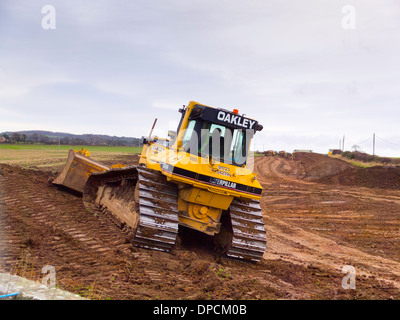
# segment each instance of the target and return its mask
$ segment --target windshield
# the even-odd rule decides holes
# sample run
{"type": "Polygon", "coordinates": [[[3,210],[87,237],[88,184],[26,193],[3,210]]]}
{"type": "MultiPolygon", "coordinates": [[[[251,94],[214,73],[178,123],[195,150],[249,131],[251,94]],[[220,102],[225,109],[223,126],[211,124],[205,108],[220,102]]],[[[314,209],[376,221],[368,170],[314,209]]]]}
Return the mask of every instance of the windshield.
{"type": "Polygon", "coordinates": [[[182,141],[182,144],[186,151],[204,158],[209,155],[214,159],[226,163],[241,166],[246,164],[247,156],[251,139],[253,134],[253,130],[235,129],[206,121],[196,120],[190,120],[182,141]]]}

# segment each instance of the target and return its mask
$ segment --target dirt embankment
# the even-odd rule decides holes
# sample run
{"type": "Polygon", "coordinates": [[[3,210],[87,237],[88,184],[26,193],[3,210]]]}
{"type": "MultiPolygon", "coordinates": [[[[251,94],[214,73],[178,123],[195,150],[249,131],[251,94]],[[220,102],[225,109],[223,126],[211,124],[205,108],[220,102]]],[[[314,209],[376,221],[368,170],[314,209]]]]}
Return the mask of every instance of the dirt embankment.
{"type": "Polygon", "coordinates": [[[347,186],[355,186],[373,188],[396,189],[400,189],[400,167],[396,167],[374,166],[375,167],[363,168],[349,168],[330,176],[319,178],[321,179],[316,180],[321,183],[328,184],[337,184],[347,186]]]}
{"type": "Polygon", "coordinates": [[[330,184],[348,186],[353,186],[373,188],[396,189],[400,189],[400,167],[392,166],[378,166],[363,168],[354,166],[343,160],[329,157],[325,155],[313,153],[295,153],[293,156],[293,160],[297,162],[301,169],[301,174],[296,176],[299,178],[303,178],[307,180],[325,184],[330,184]]]}
{"type": "Polygon", "coordinates": [[[310,180],[314,180],[319,179],[323,177],[334,175],[347,169],[352,166],[348,163],[339,159],[335,159],[322,154],[312,153],[299,152],[293,154],[293,160],[299,164],[302,169],[303,178],[310,180]]]}

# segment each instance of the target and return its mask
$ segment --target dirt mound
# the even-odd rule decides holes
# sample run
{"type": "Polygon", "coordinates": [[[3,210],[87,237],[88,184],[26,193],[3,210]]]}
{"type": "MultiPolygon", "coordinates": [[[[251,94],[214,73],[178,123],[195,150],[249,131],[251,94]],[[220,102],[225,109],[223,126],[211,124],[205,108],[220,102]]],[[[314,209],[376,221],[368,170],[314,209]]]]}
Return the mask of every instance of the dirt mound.
{"type": "Polygon", "coordinates": [[[400,167],[374,166],[375,167],[363,168],[356,168],[352,167],[345,170],[337,173],[330,176],[324,177],[318,180],[318,182],[326,184],[338,184],[348,186],[354,186],[374,188],[395,189],[400,189],[400,167]]]}
{"type": "Polygon", "coordinates": [[[366,168],[362,168],[356,167],[343,160],[332,158],[322,154],[300,152],[293,154],[293,159],[298,163],[301,168],[301,174],[297,177],[320,183],[327,184],[334,184],[346,186],[354,186],[374,188],[395,189],[400,188],[400,167],[390,166],[377,166],[366,168]]]}
{"type": "Polygon", "coordinates": [[[299,163],[302,169],[302,177],[309,180],[316,180],[342,172],[352,167],[350,164],[342,160],[329,157],[326,155],[315,153],[311,153],[299,152],[293,154],[293,159],[299,163]]]}

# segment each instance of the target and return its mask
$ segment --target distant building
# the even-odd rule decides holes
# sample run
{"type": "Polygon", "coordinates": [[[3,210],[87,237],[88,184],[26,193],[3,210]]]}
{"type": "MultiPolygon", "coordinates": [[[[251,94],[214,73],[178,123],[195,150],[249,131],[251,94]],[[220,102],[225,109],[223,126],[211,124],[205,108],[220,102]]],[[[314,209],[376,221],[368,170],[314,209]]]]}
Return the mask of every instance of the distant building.
{"type": "Polygon", "coordinates": [[[2,143],[6,142],[6,141],[5,137],[1,136],[0,137],[0,143],[2,143]]]}
{"type": "Polygon", "coordinates": [[[300,149],[296,149],[292,152],[295,153],[300,152],[311,153],[314,151],[310,150],[300,149]]]}

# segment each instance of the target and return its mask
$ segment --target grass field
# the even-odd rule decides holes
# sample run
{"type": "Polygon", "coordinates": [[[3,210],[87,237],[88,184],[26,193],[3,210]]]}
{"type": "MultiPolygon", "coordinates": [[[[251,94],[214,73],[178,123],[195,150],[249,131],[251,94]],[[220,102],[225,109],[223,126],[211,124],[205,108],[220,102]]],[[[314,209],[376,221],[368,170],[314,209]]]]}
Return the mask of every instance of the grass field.
{"type": "Polygon", "coordinates": [[[39,168],[47,167],[56,170],[61,168],[65,163],[70,149],[79,150],[83,147],[85,150],[89,151],[92,158],[100,162],[104,160],[114,159],[120,156],[137,154],[140,153],[139,147],[119,147],[97,146],[79,146],[61,145],[60,147],[56,145],[22,144],[0,144],[0,163],[15,164],[24,167],[30,168],[34,167],[39,168]]]}
{"type": "MultiPolygon", "coordinates": [[[[331,155],[330,157],[342,160],[347,162],[353,165],[354,166],[362,168],[367,168],[377,166],[381,166],[385,165],[384,163],[375,161],[369,162],[364,162],[360,160],[353,159],[349,159],[345,157],[343,157],[339,155],[331,155]]],[[[395,160],[390,164],[394,165],[398,165],[399,160],[398,159],[400,158],[396,158],[394,157],[390,159],[395,160]]]]}
{"type": "Polygon", "coordinates": [[[79,150],[83,147],[84,149],[88,150],[92,153],[93,152],[108,152],[131,153],[139,153],[139,147],[109,146],[96,146],[60,145],[61,146],[55,145],[29,144],[0,144],[0,153],[2,149],[3,150],[27,150],[50,151],[67,151],[71,149],[79,150]]]}

